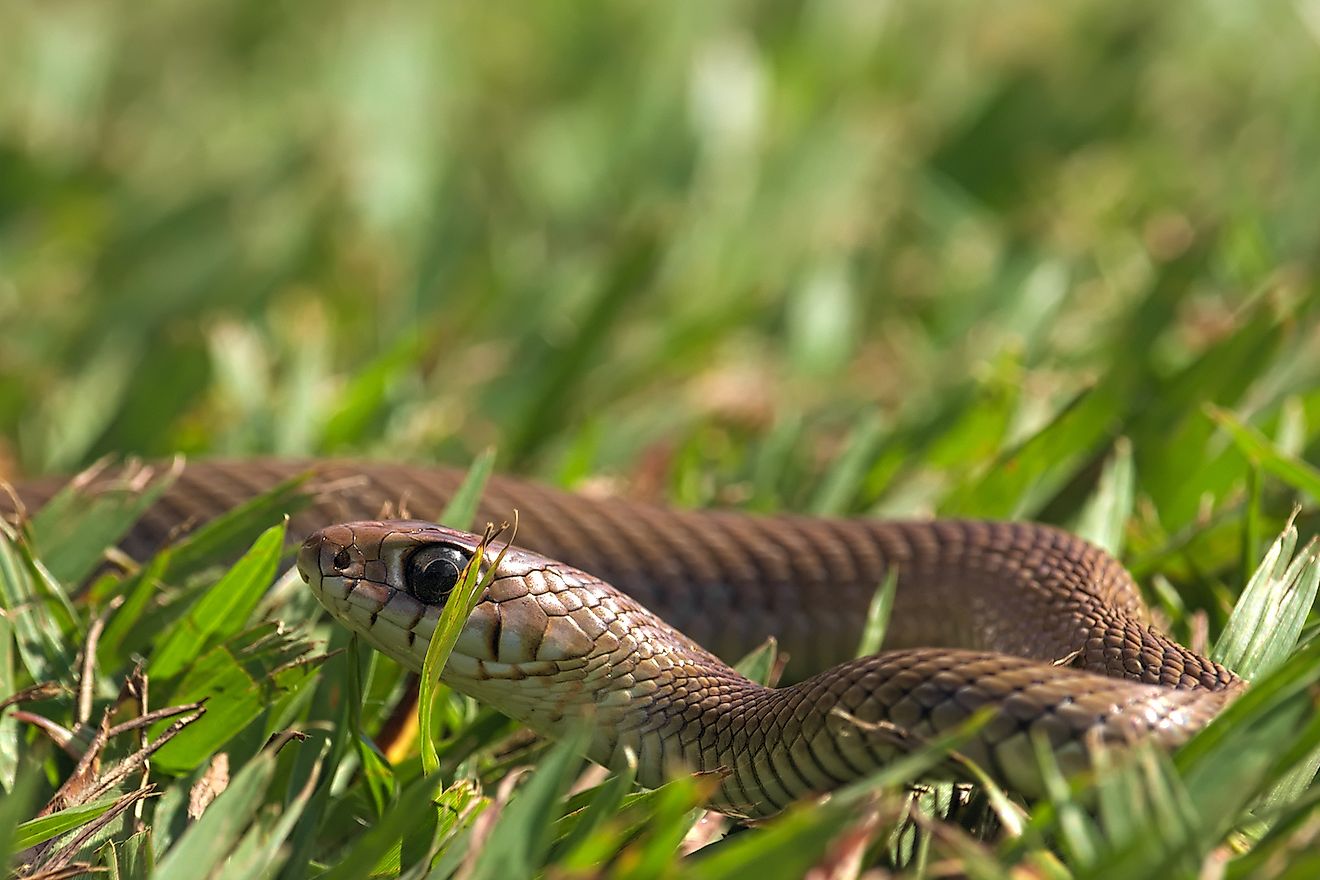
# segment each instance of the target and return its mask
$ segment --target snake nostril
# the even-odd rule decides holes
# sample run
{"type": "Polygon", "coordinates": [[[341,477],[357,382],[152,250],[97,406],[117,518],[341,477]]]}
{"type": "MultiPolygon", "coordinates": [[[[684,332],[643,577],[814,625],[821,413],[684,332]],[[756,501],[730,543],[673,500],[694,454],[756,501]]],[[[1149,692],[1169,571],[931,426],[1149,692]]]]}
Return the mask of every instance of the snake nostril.
{"type": "Polygon", "coordinates": [[[349,552],[347,547],[340,549],[333,558],[332,562],[336,570],[342,571],[350,565],[351,560],[349,552]]]}

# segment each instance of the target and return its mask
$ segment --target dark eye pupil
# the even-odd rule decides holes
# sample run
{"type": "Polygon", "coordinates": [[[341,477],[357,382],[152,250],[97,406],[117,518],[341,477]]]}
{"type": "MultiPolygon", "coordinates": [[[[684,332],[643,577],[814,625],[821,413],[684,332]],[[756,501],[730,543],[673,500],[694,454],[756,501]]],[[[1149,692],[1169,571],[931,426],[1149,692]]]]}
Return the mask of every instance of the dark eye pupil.
{"type": "Polygon", "coordinates": [[[414,555],[409,565],[409,588],[418,599],[429,604],[442,604],[458,582],[461,572],[467,561],[466,555],[456,548],[444,547],[440,548],[424,548],[414,555]]]}

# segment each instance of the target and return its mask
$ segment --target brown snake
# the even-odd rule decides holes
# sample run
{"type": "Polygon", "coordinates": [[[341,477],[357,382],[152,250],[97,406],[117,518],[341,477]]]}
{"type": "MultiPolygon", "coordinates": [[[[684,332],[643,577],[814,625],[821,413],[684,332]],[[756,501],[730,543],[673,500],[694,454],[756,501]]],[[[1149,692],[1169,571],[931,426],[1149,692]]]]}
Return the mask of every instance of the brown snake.
{"type": "MultiPolygon", "coordinates": [[[[445,675],[447,682],[551,736],[587,714],[594,720],[590,757],[615,765],[631,750],[643,785],[656,785],[677,769],[726,771],[716,802],[730,812],[757,817],[862,776],[914,745],[951,731],[987,705],[995,714],[960,750],[1006,784],[1030,792],[1040,789],[1032,737],[1045,736],[1066,770],[1084,766],[1093,742],[1180,744],[1214,717],[1244,687],[1241,679],[1148,626],[1138,589],[1123,566],[1103,551],[1059,529],[1038,524],[939,520],[906,522],[679,510],[613,498],[589,498],[499,476],[487,483],[477,520],[499,521],[520,510],[518,539],[465,627],[445,675]],[[716,658],[736,659],[773,635],[790,657],[791,685],[772,690],[749,682],[716,658]],[[853,660],[868,606],[892,567],[899,583],[884,653],[853,660]]],[[[462,480],[461,471],[358,462],[237,461],[192,463],[120,544],[127,553],[142,559],[175,535],[312,466],[320,488],[313,505],[293,518],[290,533],[304,543],[299,567],[331,614],[408,667],[419,670],[445,592],[433,576],[463,563],[478,539],[421,523],[368,521],[390,504],[423,521],[438,516],[462,480]]],[[[17,495],[29,509],[40,505],[60,483],[20,483],[17,495]]]]}

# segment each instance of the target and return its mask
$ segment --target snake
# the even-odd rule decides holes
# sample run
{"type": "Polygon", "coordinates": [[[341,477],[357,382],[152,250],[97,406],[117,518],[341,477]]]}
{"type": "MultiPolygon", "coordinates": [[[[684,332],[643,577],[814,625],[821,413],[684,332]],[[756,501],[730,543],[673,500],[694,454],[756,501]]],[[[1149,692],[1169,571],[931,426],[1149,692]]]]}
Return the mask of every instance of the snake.
{"type": "MultiPolygon", "coordinates": [[[[1030,796],[1043,792],[1042,744],[1066,773],[1089,768],[1098,749],[1148,743],[1172,750],[1208,724],[1247,686],[1244,679],[1155,629],[1134,579],[1113,555],[1057,526],[1019,521],[848,518],[677,508],[615,496],[579,494],[511,476],[493,475],[484,485],[475,519],[498,523],[518,511],[517,544],[486,547],[484,587],[464,624],[442,676],[447,684],[552,738],[588,726],[587,756],[603,766],[631,766],[639,784],[654,788],[681,771],[717,774],[712,807],[738,817],[759,818],[866,777],[924,745],[963,730],[957,751],[1002,785],[1030,796]],[[789,659],[781,686],[755,684],[728,665],[771,638],[789,659]],[[891,577],[895,585],[883,651],[855,657],[877,589],[891,577]]],[[[420,671],[440,614],[484,537],[435,523],[464,482],[463,470],[369,461],[253,459],[190,461],[118,543],[122,552],[141,560],[197,526],[303,472],[314,474],[310,502],[288,521],[300,575],[335,620],[411,671],[420,671]]],[[[50,478],[19,483],[8,506],[39,507],[63,484],[50,478]]],[[[124,473],[111,470],[83,483],[92,493],[123,486],[124,473]]]]}

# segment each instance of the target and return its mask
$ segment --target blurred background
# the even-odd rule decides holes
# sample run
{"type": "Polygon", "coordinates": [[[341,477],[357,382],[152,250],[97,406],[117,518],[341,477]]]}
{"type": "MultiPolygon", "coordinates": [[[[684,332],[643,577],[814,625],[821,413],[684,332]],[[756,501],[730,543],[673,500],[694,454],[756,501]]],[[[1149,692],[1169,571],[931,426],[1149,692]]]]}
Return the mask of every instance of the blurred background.
{"type": "Polygon", "coordinates": [[[1068,522],[1117,450],[1134,464],[1147,543],[1238,516],[1252,464],[1212,421],[1207,403],[1233,410],[1297,459],[1319,454],[1320,3],[918,2],[513,4],[64,0],[9,6],[0,36],[0,476],[72,470],[106,454],[352,454],[461,464],[493,444],[501,468],[687,504],[918,514],[1030,515],[1068,522]]]}

